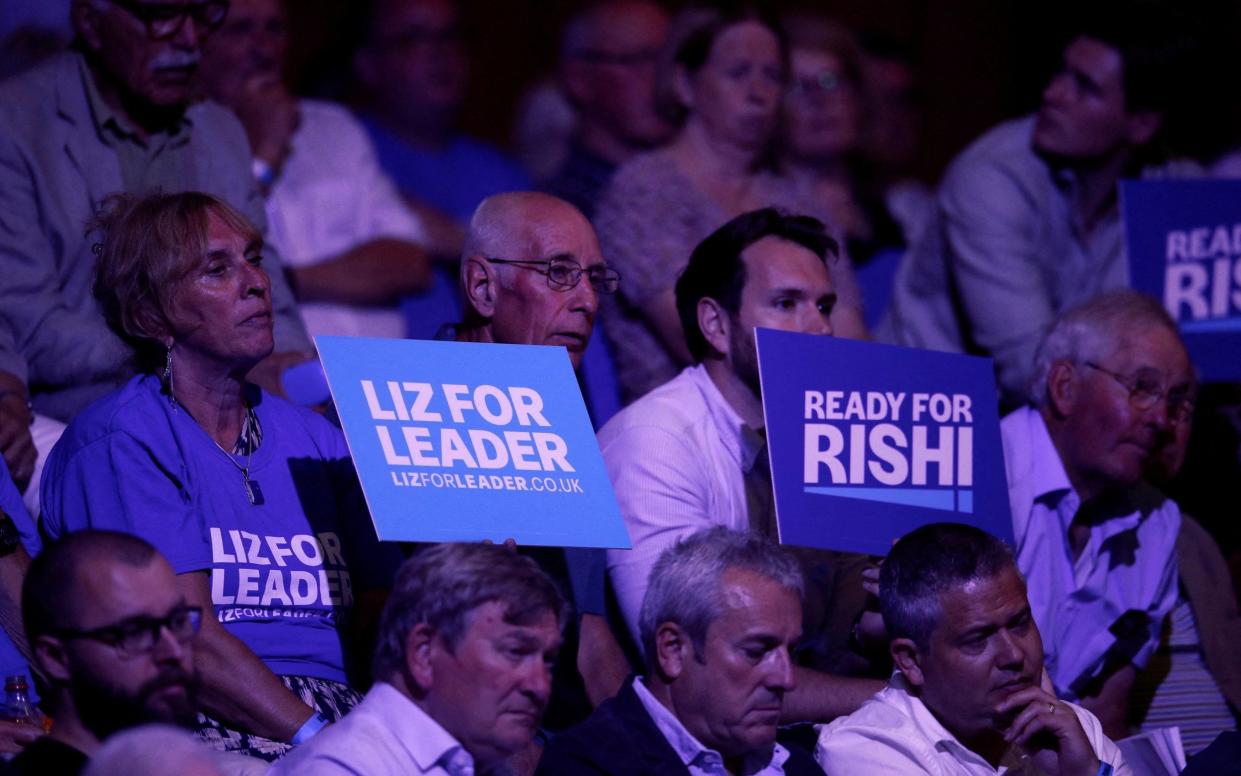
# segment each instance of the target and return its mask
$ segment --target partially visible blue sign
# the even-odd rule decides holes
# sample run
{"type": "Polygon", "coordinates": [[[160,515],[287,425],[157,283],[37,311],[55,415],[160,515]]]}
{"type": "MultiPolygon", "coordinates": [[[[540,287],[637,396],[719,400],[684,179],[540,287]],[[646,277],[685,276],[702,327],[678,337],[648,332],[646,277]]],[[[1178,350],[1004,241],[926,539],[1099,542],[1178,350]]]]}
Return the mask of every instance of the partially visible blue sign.
{"type": "Polygon", "coordinates": [[[1171,316],[1176,320],[1192,360],[1204,378],[1212,380],[1233,380],[1241,378],[1241,189],[1241,180],[1155,180],[1151,181],[1123,181],[1121,186],[1127,249],[1132,287],[1160,299],[1171,316]]]}
{"type": "Polygon", "coordinates": [[[502,541],[511,537],[522,545],[628,548],[630,544],[571,365],[563,348],[430,341],[317,336],[316,342],[379,538],[387,541],[502,541]]]}
{"type": "Polygon", "coordinates": [[[989,359],[849,340],[759,329],[756,333],[769,450],[781,541],[787,544],[886,555],[893,541],[920,525],[935,522],[961,522],[975,525],[1011,543],[1012,527],[1000,435],[994,372],[989,359]]]}

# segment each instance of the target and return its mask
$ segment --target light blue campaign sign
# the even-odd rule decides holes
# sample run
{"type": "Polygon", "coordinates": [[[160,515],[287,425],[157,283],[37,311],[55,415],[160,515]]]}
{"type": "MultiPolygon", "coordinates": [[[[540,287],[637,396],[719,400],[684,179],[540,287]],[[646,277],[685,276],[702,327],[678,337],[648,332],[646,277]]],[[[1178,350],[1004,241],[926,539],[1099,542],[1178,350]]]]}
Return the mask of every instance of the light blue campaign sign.
{"type": "Polygon", "coordinates": [[[316,343],[378,534],[385,541],[502,541],[511,537],[522,545],[628,548],[630,543],[571,364],[563,348],[451,342],[317,336],[316,343]]]}
{"type": "Polygon", "coordinates": [[[765,418],[780,538],[787,544],[886,556],[892,542],[920,525],[935,522],[960,522],[975,525],[1011,543],[1012,531],[992,364],[988,359],[759,328],[756,333],[765,418]]]}
{"type": "Polygon", "coordinates": [[[1233,380],[1241,378],[1241,253],[1241,180],[1155,180],[1122,182],[1122,198],[1130,276],[1134,288],[1160,299],[1179,327],[1196,368],[1207,380],[1233,380]]]}

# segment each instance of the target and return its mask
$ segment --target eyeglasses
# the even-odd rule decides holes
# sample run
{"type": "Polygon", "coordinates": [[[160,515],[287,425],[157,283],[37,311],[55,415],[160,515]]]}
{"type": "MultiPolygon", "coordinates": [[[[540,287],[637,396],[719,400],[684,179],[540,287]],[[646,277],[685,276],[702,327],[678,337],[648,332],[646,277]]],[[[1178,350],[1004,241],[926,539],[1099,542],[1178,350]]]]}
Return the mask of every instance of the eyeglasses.
{"type": "Polygon", "coordinates": [[[1129,392],[1129,400],[1132,407],[1141,411],[1149,410],[1166,398],[1168,418],[1173,423],[1184,423],[1192,418],[1195,405],[1195,399],[1191,388],[1164,389],[1163,374],[1157,370],[1145,368],[1128,377],[1103,367],[1093,361],[1085,361],[1084,365],[1108,375],[1129,392]]]}
{"type": "Polygon", "coordinates": [[[228,0],[209,0],[202,2],[184,4],[160,2],[147,3],[136,0],[109,0],[115,5],[123,9],[145,24],[148,36],[155,40],[165,40],[174,37],[182,28],[187,17],[192,16],[196,25],[201,29],[213,31],[219,28],[226,18],[229,8],[228,0]]]}
{"type": "Polygon", "coordinates": [[[798,99],[809,99],[814,97],[844,90],[852,87],[852,83],[831,70],[824,70],[812,77],[795,78],[791,80],[787,93],[788,97],[798,99]]]}
{"type": "Polygon", "coordinates": [[[530,269],[545,275],[551,288],[558,291],[569,291],[578,285],[583,275],[587,276],[591,285],[599,294],[614,294],[618,290],[621,276],[616,270],[600,265],[584,268],[576,261],[566,256],[554,256],[545,260],[527,259],[505,259],[490,257],[484,257],[488,261],[495,264],[510,264],[530,269]]]}
{"type": "Polygon", "coordinates": [[[68,639],[91,639],[110,645],[125,657],[136,657],[150,652],[159,641],[162,629],[166,628],[178,642],[186,643],[200,630],[202,619],[202,608],[195,606],[183,606],[175,609],[167,616],[163,618],[137,617],[109,626],[89,630],[61,629],[54,631],[57,636],[68,639]]]}

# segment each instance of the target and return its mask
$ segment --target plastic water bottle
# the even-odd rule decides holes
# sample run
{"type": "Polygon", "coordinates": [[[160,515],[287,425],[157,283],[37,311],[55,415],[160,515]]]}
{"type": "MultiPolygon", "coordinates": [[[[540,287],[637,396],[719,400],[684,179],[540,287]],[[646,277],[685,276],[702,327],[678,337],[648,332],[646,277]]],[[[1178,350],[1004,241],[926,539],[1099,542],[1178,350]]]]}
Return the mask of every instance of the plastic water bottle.
{"type": "Polygon", "coordinates": [[[18,674],[5,677],[5,702],[3,711],[4,719],[11,722],[41,726],[40,716],[31,703],[29,697],[29,686],[25,674],[18,674]]]}

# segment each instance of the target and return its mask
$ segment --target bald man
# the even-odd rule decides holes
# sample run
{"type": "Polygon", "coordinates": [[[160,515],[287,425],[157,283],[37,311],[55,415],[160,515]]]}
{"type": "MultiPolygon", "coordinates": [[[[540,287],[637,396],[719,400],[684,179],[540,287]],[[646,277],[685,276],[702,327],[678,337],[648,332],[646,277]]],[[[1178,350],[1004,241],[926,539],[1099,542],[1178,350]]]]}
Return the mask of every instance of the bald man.
{"type": "Polygon", "coordinates": [[[466,302],[465,322],[456,329],[456,340],[564,346],[575,369],[579,367],[592,333],[600,293],[614,293],[619,284],[619,275],[605,266],[593,227],[576,207],[556,197],[536,192],[510,192],[489,197],[481,203],[471,220],[461,266],[462,295],[466,302]]]}
{"type": "MultiPolygon", "coordinates": [[[[511,192],[490,196],[479,205],[470,221],[460,269],[461,293],[466,309],[464,322],[441,331],[441,338],[460,341],[564,346],[575,370],[579,368],[591,337],[600,294],[616,292],[620,276],[605,265],[593,227],[576,207],[556,197],[536,192],[511,192]]],[[[545,724],[554,730],[582,720],[594,706],[616,693],[631,669],[606,621],[605,561],[600,551],[550,548],[522,548],[570,592],[575,603],[578,647],[574,655],[574,623],[570,623],[545,724]]]]}

